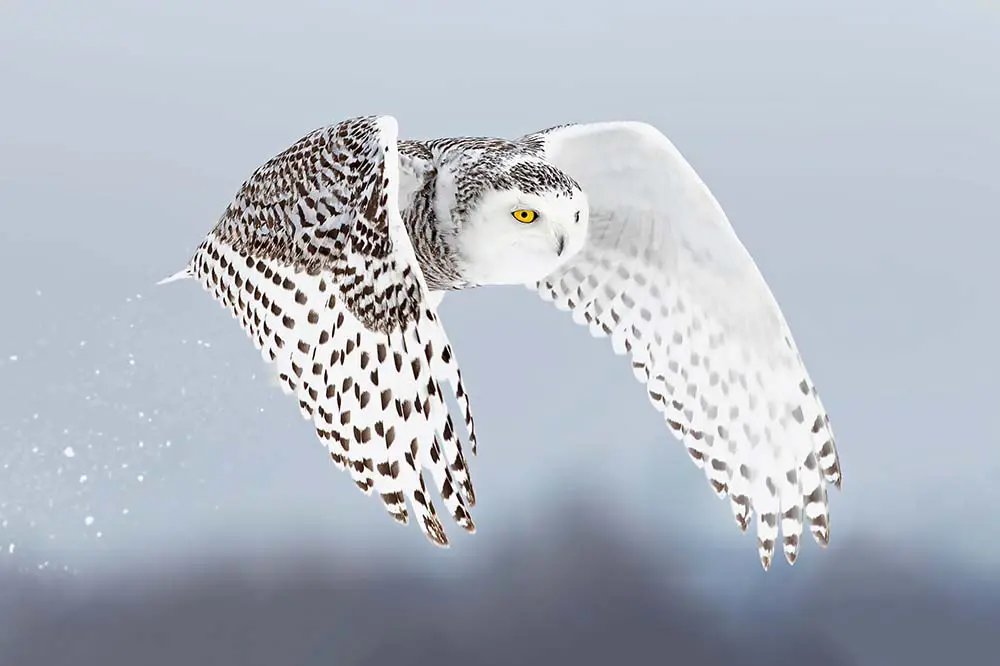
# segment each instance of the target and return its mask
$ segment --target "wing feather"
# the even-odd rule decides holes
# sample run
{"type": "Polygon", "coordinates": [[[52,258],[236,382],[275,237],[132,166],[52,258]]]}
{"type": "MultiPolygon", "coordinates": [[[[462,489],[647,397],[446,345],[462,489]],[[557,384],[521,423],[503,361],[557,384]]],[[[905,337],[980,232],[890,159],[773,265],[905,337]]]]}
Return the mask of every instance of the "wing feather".
{"type": "Polygon", "coordinates": [[[560,126],[521,139],[581,184],[590,204],[590,225],[586,247],[564,266],[534,286],[543,298],[566,310],[595,336],[608,336],[616,353],[630,356],[635,377],[646,386],[650,400],[720,497],[729,497],[733,514],[742,531],[748,528],[755,510],[759,556],[765,569],[770,566],[780,530],[787,561],[795,562],[804,521],[821,546],[829,543],[828,485],[841,485],[840,465],[829,420],[773,295],[711,193],[675,147],[656,129],[644,123],[620,122],[560,126]]]}
{"type": "Polygon", "coordinates": [[[442,546],[449,543],[422,474],[428,469],[450,515],[468,532],[476,529],[467,508],[474,496],[460,437],[448,413],[442,383],[451,383],[465,412],[470,444],[476,444],[471,409],[450,344],[429,300],[428,291],[399,212],[400,173],[395,119],[384,116],[355,119],[314,131],[255,171],[192,258],[185,272],[197,279],[238,321],[268,362],[273,363],[283,389],[297,399],[302,416],[312,421],[334,464],[347,471],[363,493],[377,492],[390,515],[403,524],[409,521],[407,499],[428,539],[442,546]]]}

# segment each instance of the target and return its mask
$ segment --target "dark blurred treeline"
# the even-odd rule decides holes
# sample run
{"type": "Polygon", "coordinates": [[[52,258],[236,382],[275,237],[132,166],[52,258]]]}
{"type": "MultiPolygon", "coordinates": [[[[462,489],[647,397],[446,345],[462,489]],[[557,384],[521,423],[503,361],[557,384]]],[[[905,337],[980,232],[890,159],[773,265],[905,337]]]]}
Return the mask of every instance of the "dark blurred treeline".
{"type": "MultiPolygon", "coordinates": [[[[580,524],[563,539],[540,547],[533,541],[515,542],[473,571],[450,575],[407,575],[303,552],[259,569],[238,556],[209,558],[195,566],[158,573],[155,580],[127,574],[86,590],[40,577],[0,576],[0,613],[5,631],[0,633],[0,666],[235,665],[300,666],[372,664],[441,665],[573,664],[579,666],[637,663],[716,665],[935,665],[959,658],[995,664],[1000,626],[1000,585],[973,585],[957,571],[938,575],[899,567],[869,544],[849,550],[869,555],[832,565],[805,590],[771,574],[751,591],[725,602],[695,595],[683,582],[682,564],[650,563],[602,526],[580,524]]],[[[813,551],[811,557],[833,557],[813,551]]]]}

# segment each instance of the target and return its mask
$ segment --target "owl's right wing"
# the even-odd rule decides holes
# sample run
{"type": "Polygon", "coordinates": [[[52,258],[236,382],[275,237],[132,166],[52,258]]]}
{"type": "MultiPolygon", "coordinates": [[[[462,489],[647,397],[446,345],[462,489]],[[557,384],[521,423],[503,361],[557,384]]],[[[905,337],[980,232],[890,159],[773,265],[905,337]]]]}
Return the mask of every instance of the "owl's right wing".
{"type": "Polygon", "coordinates": [[[296,396],[302,415],[311,421],[338,467],[347,469],[363,493],[377,492],[395,520],[408,522],[407,498],[428,538],[441,546],[449,543],[424,482],[423,469],[428,469],[449,513],[468,532],[475,529],[468,510],[476,501],[460,438],[448,413],[442,387],[447,379],[464,411],[469,442],[476,451],[473,419],[458,364],[437,314],[399,212],[400,188],[412,188],[413,164],[404,160],[401,175],[395,118],[384,116],[357,118],[314,131],[257,169],[248,179],[179,277],[194,276],[240,323],[266,360],[274,363],[285,392],[296,396]]]}

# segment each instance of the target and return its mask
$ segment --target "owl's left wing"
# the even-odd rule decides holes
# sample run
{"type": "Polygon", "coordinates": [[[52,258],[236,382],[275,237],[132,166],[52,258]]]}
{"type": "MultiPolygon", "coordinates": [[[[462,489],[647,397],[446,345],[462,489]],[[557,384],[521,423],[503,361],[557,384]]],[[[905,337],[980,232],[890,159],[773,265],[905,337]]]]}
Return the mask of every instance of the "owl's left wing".
{"type": "Polygon", "coordinates": [[[766,570],[772,561],[780,521],[786,559],[794,564],[804,521],[821,546],[829,542],[828,484],[841,485],[840,467],[830,422],[773,295],[712,194],[671,142],[653,127],[636,121],[561,126],[524,137],[521,141],[578,181],[590,201],[590,227],[586,247],[567,264],[536,285],[541,296],[567,311],[596,336],[610,336],[616,353],[630,355],[635,376],[647,386],[649,398],[721,497],[729,496],[737,523],[745,530],[756,509],[759,556],[766,570]]]}

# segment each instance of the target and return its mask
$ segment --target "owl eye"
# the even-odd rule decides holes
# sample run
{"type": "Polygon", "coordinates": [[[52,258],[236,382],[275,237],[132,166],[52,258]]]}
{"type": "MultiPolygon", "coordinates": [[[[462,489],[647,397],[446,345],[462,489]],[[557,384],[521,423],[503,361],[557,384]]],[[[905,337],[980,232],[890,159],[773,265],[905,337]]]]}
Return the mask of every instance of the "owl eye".
{"type": "Polygon", "coordinates": [[[529,209],[520,209],[512,212],[513,217],[520,222],[527,224],[533,222],[537,217],[537,212],[529,209]]]}

